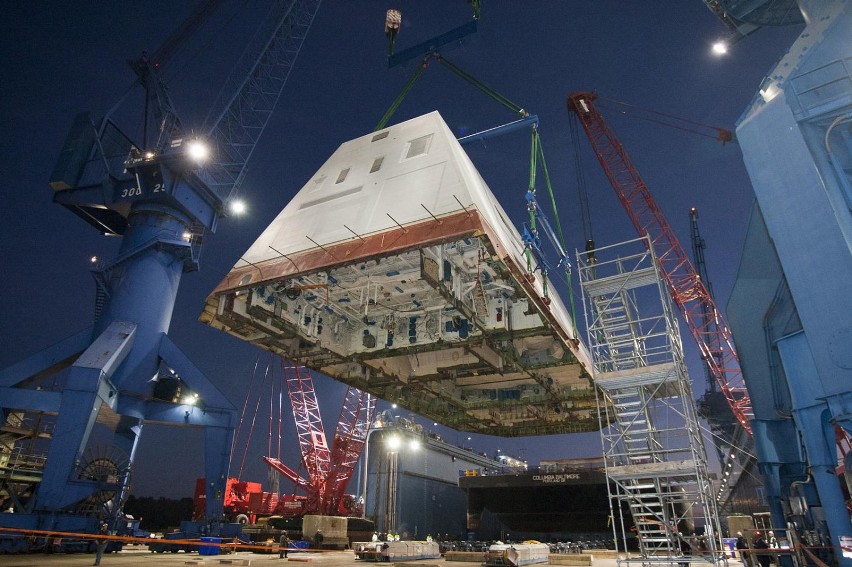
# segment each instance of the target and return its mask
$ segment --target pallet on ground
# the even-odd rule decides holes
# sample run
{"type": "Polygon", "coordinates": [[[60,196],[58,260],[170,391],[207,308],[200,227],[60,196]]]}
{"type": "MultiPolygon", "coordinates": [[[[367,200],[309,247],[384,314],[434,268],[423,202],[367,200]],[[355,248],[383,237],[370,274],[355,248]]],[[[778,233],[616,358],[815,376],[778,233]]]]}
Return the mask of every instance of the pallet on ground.
{"type": "Polygon", "coordinates": [[[468,562],[481,563],[483,560],[483,553],[479,552],[447,551],[444,555],[445,561],[468,562]]]}
{"type": "Polygon", "coordinates": [[[573,554],[549,554],[548,564],[552,565],[563,565],[584,567],[592,565],[592,555],[586,555],[575,553],[573,554]]]}

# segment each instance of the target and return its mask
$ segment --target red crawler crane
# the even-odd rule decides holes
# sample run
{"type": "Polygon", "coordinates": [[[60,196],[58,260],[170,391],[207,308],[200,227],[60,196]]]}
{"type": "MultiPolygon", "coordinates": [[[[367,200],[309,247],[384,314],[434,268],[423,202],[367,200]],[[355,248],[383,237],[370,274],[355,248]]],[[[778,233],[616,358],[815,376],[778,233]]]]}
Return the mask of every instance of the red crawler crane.
{"type": "MultiPolygon", "coordinates": [[[[292,407],[302,460],[301,466],[307,473],[307,479],[283,463],[277,457],[263,456],[264,462],[295,484],[294,493],[280,496],[263,491],[260,483],[243,481],[238,478],[228,478],[224,498],[224,512],[233,520],[254,523],[258,516],[281,515],[287,517],[300,517],[306,515],[360,516],[362,504],[345,492],[365,443],[368,432],[375,416],[375,397],[352,387],[347,390],[337,423],[332,446],[328,444],[321,418],[320,409],[310,371],[281,360],[280,365],[292,407]],[[305,494],[294,494],[298,489],[305,494]]],[[[196,482],[195,518],[203,518],[205,511],[205,478],[196,482]]],[[[270,404],[270,439],[272,436],[272,408],[270,404]]],[[[274,381],[270,399],[274,397],[274,381]]],[[[281,431],[279,414],[279,445],[281,431]]],[[[260,400],[258,396],[255,414],[260,400]]]]}
{"type": "Polygon", "coordinates": [[[577,92],[569,95],[567,102],[568,109],[576,114],[588,137],[602,168],[640,236],[648,235],[660,268],[666,280],[670,294],[699,348],[703,358],[737,420],[746,431],[751,435],[750,419],[753,414],[743,375],[728,325],[648,189],[614,132],[606,124],[594,105],[595,93],[577,92]]]}
{"type": "Polygon", "coordinates": [[[310,371],[303,367],[287,366],[282,362],[296,426],[303,463],[308,475],[307,480],[272,456],[263,460],[306,492],[303,514],[332,515],[352,515],[355,511],[354,503],[346,501],[345,491],[364,446],[369,429],[375,415],[375,397],[350,386],[347,390],[338,420],[331,449],[328,444],[310,371]]]}

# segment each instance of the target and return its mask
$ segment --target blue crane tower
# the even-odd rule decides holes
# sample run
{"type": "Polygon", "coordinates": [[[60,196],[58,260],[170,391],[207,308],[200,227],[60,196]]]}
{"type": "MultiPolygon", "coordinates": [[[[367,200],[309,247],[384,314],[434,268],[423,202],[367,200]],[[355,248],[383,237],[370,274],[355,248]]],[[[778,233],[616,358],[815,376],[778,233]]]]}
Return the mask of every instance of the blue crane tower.
{"type": "Polygon", "coordinates": [[[113,110],[97,122],[86,112],[76,117],[50,180],[55,200],[104,234],[122,237],[117,257],[93,269],[97,292],[93,325],[47,349],[0,371],[0,404],[4,428],[0,429],[0,526],[27,529],[94,532],[102,521],[116,522],[128,492],[135,451],[146,423],[204,427],[207,519],[212,525],[221,519],[236,410],[169,337],[168,329],[182,273],[198,270],[204,234],[213,233],[245,176],[246,165],[283,89],[321,0],[276,0],[225,85],[199,136],[183,125],[176,114],[159,71],[191,33],[211,16],[221,0],[204,0],[155,53],[130,62],[146,95],[146,128],[141,140],[133,140],[113,120],[113,110]]]}
{"type": "Polygon", "coordinates": [[[748,374],[748,387],[754,410],[753,427],[757,463],[764,478],[765,495],[774,528],[794,528],[804,531],[803,540],[821,550],[835,550],[833,561],[842,566],[852,565],[852,528],[838,468],[848,476],[851,463],[838,467],[838,437],[847,439],[852,431],[852,337],[849,323],[852,301],[849,284],[852,279],[852,215],[852,150],[852,74],[849,66],[852,31],[852,4],[847,0],[728,1],[705,0],[731,29],[735,40],[760,26],[798,22],[806,24],[803,32],[760,84],[758,91],[738,122],[736,133],[756,199],[737,280],[729,302],[732,328],[748,374]]]}

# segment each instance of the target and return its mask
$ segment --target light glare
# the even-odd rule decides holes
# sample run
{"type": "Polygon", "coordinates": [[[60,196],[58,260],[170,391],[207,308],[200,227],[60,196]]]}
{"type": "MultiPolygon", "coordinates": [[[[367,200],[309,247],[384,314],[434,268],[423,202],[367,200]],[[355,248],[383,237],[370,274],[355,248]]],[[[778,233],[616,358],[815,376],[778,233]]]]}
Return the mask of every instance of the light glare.
{"type": "Polygon", "coordinates": [[[388,448],[391,450],[398,450],[401,445],[401,439],[397,436],[389,436],[386,443],[388,448]]]}
{"type": "Polygon", "coordinates": [[[716,41],[712,46],[712,52],[717,55],[722,55],[727,54],[728,50],[728,46],[726,42],[722,41],[716,41]]]}
{"type": "Polygon", "coordinates": [[[204,162],[209,156],[209,149],[207,145],[200,140],[194,139],[189,142],[187,146],[187,152],[190,158],[197,162],[204,162]]]}
{"type": "Polygon", "coordinates": [[[238,215],[243,214],[246,210],[246,205],[244,201],[237,199],[233,199],[230,204],[230,209],[232,213],[238,215]]]}

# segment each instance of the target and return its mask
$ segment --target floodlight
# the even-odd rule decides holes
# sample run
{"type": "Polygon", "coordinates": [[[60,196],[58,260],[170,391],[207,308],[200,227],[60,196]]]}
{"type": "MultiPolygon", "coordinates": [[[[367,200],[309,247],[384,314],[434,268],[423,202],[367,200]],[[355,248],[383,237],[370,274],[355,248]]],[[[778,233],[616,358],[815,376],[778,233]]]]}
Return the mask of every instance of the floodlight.
{"type": "Polygon", "coordinates": [[[727,42],[721,40],[716,42],[712,46],[712,51],[714,54],[719,56],[727,54],[728,50],[728,46],[727,42]]]}
{"type": "Polygon", "coordinates": [[[199,139],[192,139],[187,145],[187,155],[193,160],[200,163],[207,160],[210,154],[210,150],[206,143],[205,143],[199,139]]]}

